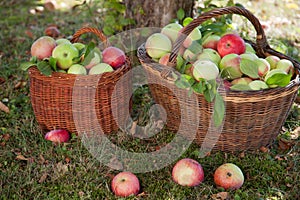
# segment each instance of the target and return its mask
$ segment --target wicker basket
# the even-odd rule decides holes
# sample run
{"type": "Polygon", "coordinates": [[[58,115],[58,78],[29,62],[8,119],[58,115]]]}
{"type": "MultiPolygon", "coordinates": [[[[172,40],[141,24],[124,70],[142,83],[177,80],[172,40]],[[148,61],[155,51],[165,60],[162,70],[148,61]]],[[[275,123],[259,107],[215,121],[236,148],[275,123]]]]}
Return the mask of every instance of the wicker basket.
{"type": "MultiPolygon", "coordinates": [[[[291,60],[297,69],[293,79],[288,86],[262,90],[258,91],[235,91],[227,90],[224,99],[226,107],[223,128],[219,137],[216,144],[212,143],[214,151],[219,150],[230,152],[237,152],[247,150],[256,150],[263,146],[268,146],[277,137],[293,103],[296,97],[299,86],[299,77],[298,72],[300,65],[297,61],[270,48],[267,42],[266,37],[258,19],[247,10],[239,7],[226,7],[212,10],[201,15],[181,30],[182,35],[188,35],[193,29],[197,27],[206,20],[226,14],[238,14],[246,17],[253,25],[257,33],[256,43],[249,41],[255,49],[258,56],[264,58],[269,55],[275,55],[279,57],[291,60]]],[[[186,90],[177,88],[173,80],[169,79],[165,72],[172,71],[176,73],[173,67],[176,63],[176,56],[185,37],[181,37],[174,43],[168,66],[161,65],[152,60],[147,54],[144,45],[141,45],[138,50],[138,55],[139,59],[147,73],[147,78],[153,83],[158,83],[149,85],[152,96],[157,103],[164,107],[167,113],[167,118],[166,125],[170,130],[177,131],[181,122],[182,110],[179,105],[189,106],[189,97],[186,90]],[[177,98],[173,91],[177,93],[182,93],[183,98],[177,98]]],[[[197,144],[202,145],[203,141],[208,142],[210,139],[207,134],[209,127],[213,110],[213,105],[205,100],[203,95],[195,93],[197,100],[196,107],[188,109],[197,111],[199,121],[198,128],[195,140],[197,144]]],[[[215,137],[210,140],[214,141],[215,137]]]]}
{"type": "MultiPolygon", "coordinates": [[[[127,57],[126,63],[121,67],[114,71],[96,75],[78,75],[54,72],[49,76],[45,76],[35,67],[29,68],[30,88],[30,92],[31,102],[36,119],[42,129],[46,130],[59,129],[64,129],[77,134],[86,131],[86,127],[89,127],[89,131],[93,131],[93,128],[98,122],[103,132],[107,134],[117,130],[119,128],[113,116],[112,108],[117,108],[116,110],[119,119],[124,120],[129,116],[128,106],[129,102],[124,102],[131,93],[130,88],[131,84],[129,78],[123,80],[122,84],[118,85],[119,95],[112,95],[116,84],[121,77],[129,71],[131,67],[130,61],[127,57]],[[79,123],[76,122],[74,117],[81,122],[79,123]],[[73,107],[75,105],[81,109],[73,107]]],[[[106,38],[100,30],[90,27],[85,27],[77,31],[73,36],[70,42],[77,42],[80,36],[85,33],[91,33],[96,34],[107,46],[106,38]]]]}

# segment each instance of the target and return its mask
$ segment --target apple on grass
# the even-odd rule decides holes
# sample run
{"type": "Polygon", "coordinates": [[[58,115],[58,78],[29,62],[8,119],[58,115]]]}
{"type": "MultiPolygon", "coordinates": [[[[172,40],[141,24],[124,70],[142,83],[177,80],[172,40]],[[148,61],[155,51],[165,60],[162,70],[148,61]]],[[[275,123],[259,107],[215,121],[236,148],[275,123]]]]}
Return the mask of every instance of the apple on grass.
{"type": "Polygon", "coordinates": [[[217,50],[221,57],[223,57],[229,54],[233,54],[232,53],[240,55],[241,54],[245,53],[246,49],[246,46],[244,41],[240,36],[236,34],[230,33],[231,34],[226,34],[220,38],[220,39],[217,46],[217,50]]]}
{"type": "Polygon", "coordinates": [[[140,184],[138,178],[133,173],[129,172],[120,172],[120,173],[116,175],[113,179],[111,184],[111,188],[113,192],[116,196],[123,197],[127,197],[132,195],[136,195],[139,193],[140,189],[140,184]]]}
{"type": "Polygon", "coordinates": [[[86,75],[87,75],[87,71],[85,67],[83,65],[79,64],[74,64],[68,69],[67,73],[70,74],[86,75]]]}
{"type": "Polygon", "coordinates": [[[116,47],[111,46],[106,48],[105,48],[102,53],[102,60],[103,62],[108,64],[115,69],[119,68],[125,64],[126,60],[126,56],[124,52],[120,49],[116,47]]]}
{"type": "Polygon", "coordinates": [[[219,70],[216,64],[211,61],[207,60],[197,60],[193,65],[192,71],[193,73],[193,77],[198,81],[200,81],[201,78],[208,80],[212,80],[217,78],[219,74],[219,70]]]}
{"type": "Polygon", "coordinates": [[[157,59],[161,58],[164,54],[171,52],[172,47],[172,43],[170,39],[165,35],[161,33],[155,33],[148,37],[145,44],[146,51],[148,55],[152,58],[157,59]]]}
{"type": "Polygon", "coordinates": [[[56,143],[60,143],[69,141],[70,137],[70,135],[68,131],[67,130],[59,129],[55,129],[57,130],[53,130],[46,133],[45,138],[45,139],[56,143]]]}
{"type": "Polygon", "coordinates": [[[52,57],[56,59],[57,59],[57,65],[62,69],[68,69],[73,63],[73,59],[78,57],[79,56],[79,52],[77,48],[72,45],[74,44],[68,43],[63,43],[55,47],[52,53],[52,57]]]}
{"type": "Polygon", "coordinates": [[[243,185],[244,181],[244,176],[240,168],[236,165],[232,163],[226,163],[218,167],[214,173],[214,181],[216,185],[225,189],[229,189],[233,190],[238,189],[243,185]]]}
{"type": "Polygon", "coordinates": [[[201,165],[195,160],[189,158],[185,158],[180,160],[175,164],[175,165],[172,170],[172,177],[174,181],[180,185],[184,186],[188,186],[191,187],[199,185],[200,183],[204,181],[204,171],[201,165]]]}
{"type": "Polygon", "coordinates": [[[56,47],[56,43],[54,39],[51,37],[47,36],[43,36],[39,38],[31,45],[31,56],[34,56],[38,58],[36,59],[42,60],[46,58],[49,58],[52,54],[53,49],[56,47]]]}
{"type": "Polygon", "coordinates": [[[92,67],[89,71],[89,75],[96,74],[101,74],[107,72],[111,72],[115,70],[108,64],[106,63],[100,63],[92,67]]]}

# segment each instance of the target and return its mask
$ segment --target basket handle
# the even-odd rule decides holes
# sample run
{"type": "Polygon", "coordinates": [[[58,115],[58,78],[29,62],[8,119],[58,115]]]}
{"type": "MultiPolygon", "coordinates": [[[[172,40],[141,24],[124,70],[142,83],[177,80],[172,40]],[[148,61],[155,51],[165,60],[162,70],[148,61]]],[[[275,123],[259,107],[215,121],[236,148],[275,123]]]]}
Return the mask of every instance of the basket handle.
{"type": "Polygon", "coordinates": [[[69,40],[73,43],[77,42],[79,40],[80,36],[86,33],[92,33],[96,35],[104,44],[105,48],[106,47],[109,45],[108,42],[107,38],[103,33],[102,31],[96,28],[92,27],[85,27],[81,28],[74,33],[71,40],[69,40]]]}
{"type": "Polygon", "coordinates": [[[209,19],[220,16],[226,14],[238,14],[243,16],[247,18],[251,22],[255,29],[257,34],[256,37],[256,43],[254,44],[252,43],[256,52],[259,57],[266,57],[269,55],[275,55],[281,58],[289,59],[299,71],[300,69],[300,63],[294,59],[279,52],[274,50],[270,47],[268,43],[263,29],[258,19],[247,9],[235,6],[231,6],[229,7],[219,8],[211,10],[202,14],[197,18],[196,18],[189,24],[180,30],[179,36],[175,42],[170,56],[168,66],[176,66],[176,58],[184,40],[192,31],[204,22],[209,19]]]}

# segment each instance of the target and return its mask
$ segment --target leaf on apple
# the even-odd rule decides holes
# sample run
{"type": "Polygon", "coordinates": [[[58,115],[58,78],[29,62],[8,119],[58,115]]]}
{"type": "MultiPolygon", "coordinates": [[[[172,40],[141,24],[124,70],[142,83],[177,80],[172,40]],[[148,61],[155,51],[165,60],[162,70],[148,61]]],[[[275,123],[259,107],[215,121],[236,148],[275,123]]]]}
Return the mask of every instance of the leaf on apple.
{"type": "Polygon", "coordinates": [[[179,88],[184,89],[189,88],[194,84],[195,80],[194,81],[193,77],[190,76],[185,74],[182,74],[179,79],[178,78],[175,82],[175,85],[179,88]]]}
{"type": "Polygon", "coordinates": [[[244,74],[250,77],[255,78],[259,78],[258,71],[258,65],[254,63],[254,62],[249,59],[246,59],[242,58],[240,65],[240,69],[242,72],[244,74]]]}
{"type": "Polygon", "coordinates": [[[37,63],[37,67],[41,73],[47,76],[50,76],[53,70],[52,70],[50,65],[49,62],[48,62],[44,60],[42,61],[37,63]]]}
{"type": "Polygon", "coordinates": [[[229,88],[232,90],[240,91],[244,91],[251,90],[250,86],[249,86],[245,84],[237,84],[233,85],[229,88]]]}
{"type": "Polygon", "coordinates": [[[276,85],[282,87],[283,87],[287,86],[290,82],[292,75],[293,74],[285,74],[281,73],[278,73],[274,74],[266,80],[266,83],[269,85],[276,85]]]}

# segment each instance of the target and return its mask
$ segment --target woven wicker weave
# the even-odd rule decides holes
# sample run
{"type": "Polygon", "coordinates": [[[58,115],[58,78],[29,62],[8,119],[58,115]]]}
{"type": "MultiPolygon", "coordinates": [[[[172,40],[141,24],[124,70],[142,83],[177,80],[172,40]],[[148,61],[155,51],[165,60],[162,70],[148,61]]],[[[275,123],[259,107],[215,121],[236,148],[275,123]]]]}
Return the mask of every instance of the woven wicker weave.
{"type": "MultiPolygon", "coordinates": [[[[131,67],[129,58],[126,63],[115,71],[97,75],[80,75],[68,74],[57,72],[53,72],[51,76],[45,76],[35,67],[29,68],[30,88],[30,94],[33,110],[37,121],[42,129],[48,130],[57,129],[65,129],[74,133],[84,132],[85,128],[94,123],[99,123],[103,132],[107,134],[117,130],[119,128],[112,114],[112,107],[116,107],[118,118],[122,120],[127,119],[129,111],[126,109],[129,102],[124,102],[131,93],[130,88],[131,84],[129,79],[124,80],[123,84],[119,86],[118,91],[120,91],[117,97],[112,95],[115,85],[122,76],[129,71],[131,67]],[[74,121],[74,114],[82,121],[76,124],[74,121]],[[77,95],[75,100],[73,93],[76,88],[77,95]],[[72,107],[72,105],[80,105],[80,109],[72,107]],[[92,118],[95,111],[96,113],[96,119],[92,118]]],[[[100,30],[90,27],[85,27],[77,31],[73,36],[71,42],[76,42],[82,34],[89,33],[96,34],[106,45],[106,38],[100,30]]]]}
{"type": "MultiPolygon", "coordinates": [[[[185,102],[189,102],[190,97],[186,95],[184,99],[177,99],[173,92],[179,93],[186,94],[186,90],[180,89],[175,86],[174,80],[170,80],[166,74],[171,71],[176,72],[173,67],[176,63],[176,56],[186,35],[206,20],[226,14],[238,14],[246,17],[253,25],[257,33],[257,38],[256,43],[251,42],[258,56],[264,58],[269,55],[275,55],[292,61],[295,67],[298,69],[289,85],[283,88],[279,87],[278,88],[255,91],[227,91],[224,98],[226,109],[224,123],[222,131],[217,143],[208,144],[213,145],[213,150],[220,150],[230,152],[235,152],[247,150],[255,150],[261,147],[270,145],[279,133],[282,126],[296,97],[299,86],[299,77],[298,72],[300,65],[297,61],[270,48],[267,42],[266,37],[258,19],[252,13],[245,9],[238,7],[226,7],[213,10],[203,14],[194,20],[187,26],[181,30],[182,35],[178,38],[173,47],[168,66],[161,65],[152,60],[147,54],[144,44],[138,48],[138,56],[147,73],[147,78],[153,82],[158,83],[149,85],[152,96],[156,102],[165,108],[167,113],[167,127],[176,132],[181,122],[182,111],[180,105],[190,106],[185,102]]],[[[190,110],[199,111],[199,123],[196,138],[196,143],[200,145],[205,141],[214,141],[215,138],[209,138],[207,134],[209,127],[213,110],[213,104],[207,102],[202,94],[196,94],[198,103],[198,106],[190,110]]]]}

